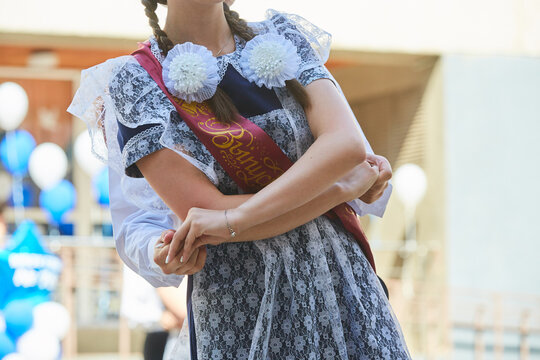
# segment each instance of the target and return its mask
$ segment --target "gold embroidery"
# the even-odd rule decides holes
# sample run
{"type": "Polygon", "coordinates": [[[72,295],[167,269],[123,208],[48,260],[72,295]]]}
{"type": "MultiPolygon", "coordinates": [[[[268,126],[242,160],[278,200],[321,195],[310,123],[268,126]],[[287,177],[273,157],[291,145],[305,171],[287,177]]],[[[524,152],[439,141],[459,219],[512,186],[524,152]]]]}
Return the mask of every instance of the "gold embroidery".
{"type": "Polygon", "coordinates": [[[227,164],[232,167],[237,169],[236,174],[248,187],[253,188],[256,184],[258,188],[262,188],[270,183],[285,171],[276,164],[277,163],[266,155],[261,162],[256,154],[252,154],[251,150],[257,149],[259,152],[261,144],[254,143],[255,136],[247,129],[237,122],[229,124],[220,122],[212,114],[206,103],[187,103],[181,100],[175,99],[182,109],[190,116],[195,117],[199,129],[205,133],[210,135],[212,144],[220,149],[220,153],[227,164]],[[199,121],[200,117],[205,120],[199,121]],[[204,119],[205,115],[210,117],[204,119]]]}

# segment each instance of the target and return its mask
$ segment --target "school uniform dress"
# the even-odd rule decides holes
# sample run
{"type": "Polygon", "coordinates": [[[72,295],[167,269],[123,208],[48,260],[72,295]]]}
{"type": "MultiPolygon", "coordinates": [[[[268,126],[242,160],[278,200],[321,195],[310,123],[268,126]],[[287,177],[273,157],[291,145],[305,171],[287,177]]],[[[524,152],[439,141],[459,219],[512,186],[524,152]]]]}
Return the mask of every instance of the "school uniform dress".
{"type": "MultiPolygon", "coordinates": [[[[196,340],[197,359],[410,359],[409,354],[399,325],[377,277],[352,235],[338,221],[321,216],[284,234],[263,240],[209,246],[205,267],[191,278],[192,330],[196,340]]],[[[241,190],[184,122],[164,93],[132,56],[113,59],[84,71],[81,86],[69,110],[86,121],[93,139],[94,152],[108,162],[111,172],[111,208],[119,253],[126,263],[155,286],[177,285],[182,277],[177,275],[164,275],[152,259],[154,241],[164,228],[177,228],[180,222],[145,181],[136,164],[139,159],[162,148],[171,149],[202,171],[224,195],[241,194],[241,190]]],[[[218,58],[220,87],[230,96],[240,114],[264,130],[293,162],[300,158],[314,141],[304,111],[285,88],[266,89],[244,78],[239,60],[246,41],[235,35],[236,51],[218,58]]],[[[328,57],[331,36],[301,17],[269,10],[265,21],[250,24],[256,33],[278,33],[296,45],[301,59],[297,79],[304,85],[323,78],[334,80],[324,65],[328,57]]],[[[391,191],[390,186],[380,200],[369,205],[358,200],[350,202],[360,215],[370,213],[382,216],[391,191]]],[[[150,40],[152,53],[161,63],[164,58],[153,36],[150,40]]]]}

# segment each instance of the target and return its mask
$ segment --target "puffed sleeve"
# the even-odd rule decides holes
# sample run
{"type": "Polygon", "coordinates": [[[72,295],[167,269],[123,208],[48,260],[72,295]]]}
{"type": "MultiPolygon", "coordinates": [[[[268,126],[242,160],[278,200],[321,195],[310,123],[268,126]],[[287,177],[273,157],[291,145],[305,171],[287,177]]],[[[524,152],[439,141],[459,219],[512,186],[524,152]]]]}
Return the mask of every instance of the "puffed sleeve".
{"type": "Polygon", "coordinates": [[[198,140],[196,136],[179,116],[171,102],[159,87],[151,78],[147,71],[137,63],[129,63],[111,81],[109,91],[117,112],[116,117],[118,125],[118,142],[122,154],[123,166],[127,175],[133,177],[143,177],[136,165],[138,160],[158,150],[166,147],[176,152],[208,176],[213,183],[217,186],[217,178],[213,169],[214,159],[198,140]]]}
{"type": "Polygon", "coordinates": [[[215,160],[180,117],[166,96],[146,71],[132,56],[124,56],[106,61],[82,72],[81,83],[67,111],[80,118],[86,123],[92,139],[92,151],[112,169],[121,174],[121,189],[126,198],[144,210],[156,212],[165,212],[169,209],[161,200],[145,180],[136,165],[138,160],[162,148],[170,149],[187,160],[206,175],[214,185],[218,186],[218,179],[214,170],[215,160]]]}
{"type": "Polygon", "coordinates": [[[174,109],[166,97],[157,86],[153,86],[145,70],[135,63],[126,63],[112,79],[109,85],[109,93],[113,104],[118,127],[117,139],[122,156],[122,165],[127,176],[139,178],[143,176],[135,164],[138,160],[164,147],[159,141],[164,131],[164,125],[170,117],[174,109]]]}
{"type": "Polygon", "coordinates": [[[305,86],[315,80],[323,78],[334,80],[324,65],[328,59],[330,50],[331,40],[331,34],[318,27],[302,17],[295,14],[289,14],[270,9],[266,13],[267,23],[268,29],[282,35],[293,43],[296,47],[301,61],[297,75],[298,81],[305,86]]]}

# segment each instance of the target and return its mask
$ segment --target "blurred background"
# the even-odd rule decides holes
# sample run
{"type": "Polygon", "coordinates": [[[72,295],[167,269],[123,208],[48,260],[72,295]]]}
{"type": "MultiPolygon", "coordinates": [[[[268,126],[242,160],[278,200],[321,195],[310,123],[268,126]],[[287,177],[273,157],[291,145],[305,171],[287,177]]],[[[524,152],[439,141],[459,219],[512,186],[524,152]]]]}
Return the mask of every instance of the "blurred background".
{"type": "MultiPolygon", "coordinates": [[[[540,359],[540,235],[536,229],[540,216],[540,0],[417,0],[401,1],[237,0],[232,8],[249,21],[262,20],[267,7],[300,15],[333,34],[333,48],[327,65],[343,89],[375,152],[388,158],[394,170],[394,191],[383,219],[367,216],[361,219],[375,252],[379,272],[389,286],[391,303],[401,323],[414,359],[540,359]]],[[[147,333],[180,328],[182,315],[167,307],[165,298],[135,276],[125,271],[114,249],[108,206],[107,172],[91,154],[84,123],[65,112],[78,86],[81,70],[113,57],[128,54],[151,34],[141,3],[133,0],[98,0],[0,1],[0,282],[0,358],[10,359],[141,359],[147,333]],[[145,318],[136,315],[151,308],[156,310],[145,318]],[[168,324],[163,316],[168,310],[174,315],[168,324]],[[153,294],[151,299],[141,299],[140,292],[153,294]]],[[[166,9],[160,7],[158,13],[163,20],[166,9]]]]}

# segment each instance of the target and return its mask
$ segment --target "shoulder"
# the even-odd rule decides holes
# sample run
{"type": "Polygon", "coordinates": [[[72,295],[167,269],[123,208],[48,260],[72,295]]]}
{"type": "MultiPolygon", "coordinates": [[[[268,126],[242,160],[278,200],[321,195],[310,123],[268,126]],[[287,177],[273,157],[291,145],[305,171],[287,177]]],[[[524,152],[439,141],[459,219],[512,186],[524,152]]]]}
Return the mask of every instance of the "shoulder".
{"type": "Polygon", "coordinates": [[[104,92],[114,92],[120,84],[131,83],[134,85],[142,85],[142,82],[148,83],[150,78],[146,71],[137,61],[132,55],[124,55],[118,57],[112,58],[81,71],[80,89],[104,92]]]}
{"type": "Polygon", "coordinates": [[[331,34],[299,15],[279,11],[272,9],[267,9],[265,16],[265,20],[258,22],[254,22],[248,23],[257,34],[272,33],[276,33],[282,35],[293,43],[297,48],[301,56],[306,56],[309,58],[317,57],[323,64],[328,60],[332,38],[331,34]]]}
{"type": "Polygon", "coordinates": [[[87,83],[91,83],[105,85],[109,83],[122,69],[133,66],[136,61],[132,56],[128,55],[125,55],[117,57],[108,59],[105,61],[83,70],[82,69],[81,76],[81,86],[87,83]]]}

